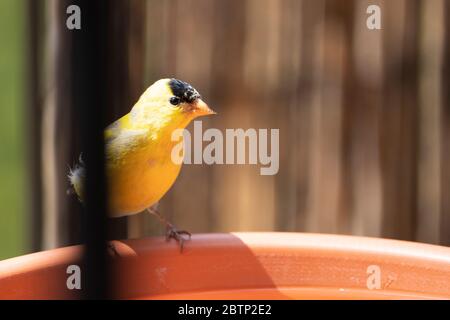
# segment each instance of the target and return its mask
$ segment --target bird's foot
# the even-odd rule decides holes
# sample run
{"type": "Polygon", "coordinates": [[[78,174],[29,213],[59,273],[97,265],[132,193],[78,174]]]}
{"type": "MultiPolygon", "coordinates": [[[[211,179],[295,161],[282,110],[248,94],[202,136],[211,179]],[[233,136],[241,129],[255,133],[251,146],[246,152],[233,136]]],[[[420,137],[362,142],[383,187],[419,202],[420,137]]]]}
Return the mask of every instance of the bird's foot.
{"type": "Polygon", "coordinates": [[[180,252],[182,252],[184,247],[184,242],[191,239],[191,233],[187,231],[183,230],[178,230],[176,227],[169,223],[167,223],[166,228],[166,241],[170,241],[170,239],[175,239],[178,243],[180,247],[180,252]]]}

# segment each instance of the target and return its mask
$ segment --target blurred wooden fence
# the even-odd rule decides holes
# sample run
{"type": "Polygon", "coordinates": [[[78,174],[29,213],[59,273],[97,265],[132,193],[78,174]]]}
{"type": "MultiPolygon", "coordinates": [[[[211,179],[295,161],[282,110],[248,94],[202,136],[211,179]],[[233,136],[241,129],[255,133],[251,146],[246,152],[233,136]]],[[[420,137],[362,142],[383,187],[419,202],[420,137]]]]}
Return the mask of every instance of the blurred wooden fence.
{"type": "MultiPolygon", "coordinates": [[[[450,244],[450,123],[449,67],[450,63],[450,4],[443,0],[402,0],[390,1],[342,0],[216,0],[116,0],[116,9],[108,13],[111,31],[111,63],[111,72],[105,77],[111,84],[111,121],[129,110],[144,89],[160,77],[175,77],[192,83],[220,115],[203,120],[203,128],[280,128],[280,170],[276,176],[261,176],[257,165],[186,165],[172,190],[161,201],[161,210],[179,226],[195,232],[262,231],[298,231],[352,234],[450,244]],[[382,31],[369,31],[366,26],[368,4],[379,4],[382,10],[382,31]]],[[[47,58],[41,73],[45,85],[40,89],[42,101],[42,137],[42,170],[41,181],[34,184],[34,190],[42,195],[42,227],[39,232],[46,248],[76,242],[79,205],[65,194],[67,165],[77,160],[77,134],[71,130],[70,102],[64,96],[61,79],[68,71],[57,57],[70,56],[70,31],[63,30],[67,1],[48,0],[45,15],[50,22],[41,34],[40,48],[47,58]]],[[[162,231],[151,217],[141,214],[116,223],[127,229],[131,238],[162,231]]]]}

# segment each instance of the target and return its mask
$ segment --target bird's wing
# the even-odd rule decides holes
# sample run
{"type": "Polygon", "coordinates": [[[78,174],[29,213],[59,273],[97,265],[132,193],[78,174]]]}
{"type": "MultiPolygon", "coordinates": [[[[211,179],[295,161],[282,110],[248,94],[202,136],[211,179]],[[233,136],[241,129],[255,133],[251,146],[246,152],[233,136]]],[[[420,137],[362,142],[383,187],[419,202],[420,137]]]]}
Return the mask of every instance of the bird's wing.
{"type": "Polygon", "coordinates": [[[120,135],[121,131],[126,127],[126,125],[129,121],[129,115],[127,114],[121,118],[111,124],[106,128],[104,132],[105,144],[109,143],[120,135]]]}
{"type": "Polygon", "coordinates": [[[107,158],[112,158],[119,157],[130,149],[141,140],[141,138],[145,137],[149,130],[145,128],[137,128],[133,126],[130,120],[130,115],[128,114],[113,123],[106,128],[104,133],[107,158]]]}

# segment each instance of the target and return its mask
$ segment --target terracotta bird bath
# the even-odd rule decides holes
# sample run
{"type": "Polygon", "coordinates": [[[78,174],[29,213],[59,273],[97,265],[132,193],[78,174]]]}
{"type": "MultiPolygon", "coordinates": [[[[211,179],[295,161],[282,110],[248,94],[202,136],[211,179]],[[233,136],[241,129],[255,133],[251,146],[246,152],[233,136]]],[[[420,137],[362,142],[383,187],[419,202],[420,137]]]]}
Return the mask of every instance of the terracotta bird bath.
{"type": "MultiPolygon", "coordinates": [[[[111,261],[115,296],[119,299],[450,299],[450,248],[402,241],[346,236],[292,233],[232,233],[227,234],[198,234],[193,236],[191,241],[186,242],[184,251],[180,254],[178,247],[174,242],[167,243],[163,238],[149,238],[133,240],[113,241],[119,255],[111,261]]],[[[30,254],[0,262],[0,299],[73,299],[79,297],[79,289],[68,289],[67,280],[71,274],[68,266],[79,265],[83,247],[73,246],[30,254]]],[[[80,276],[84,273],[81,267],[80,276]]]]}

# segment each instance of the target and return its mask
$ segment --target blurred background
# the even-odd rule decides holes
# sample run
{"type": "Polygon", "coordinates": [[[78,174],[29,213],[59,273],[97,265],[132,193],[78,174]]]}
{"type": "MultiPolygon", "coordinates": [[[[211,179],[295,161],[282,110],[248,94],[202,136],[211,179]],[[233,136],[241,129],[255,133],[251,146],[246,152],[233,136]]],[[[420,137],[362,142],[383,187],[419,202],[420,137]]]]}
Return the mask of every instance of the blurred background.
{"type": "MultiPolygon", "coordinates": [[[[110,68],[104,79],[110,92],[108,116],[109,123],[127,113],[144,89],[161,77],[174,77],[190,82],[220,115],[203,120],[203,128],[280,128],[280,169],[276,176],[261,176],[257,165],[185,165],[176,183],[162,201],[160,211],[181,228],[194,232],[263,231],[287,231],[347,234],[400,239],[450,245],[450,97],[448,88],[450,79],[450,4],[443,0],[401,0],[391,1],[337,0],[111,0],[113,4],[106,13],[109,33],[107,62],[110,68]],[[366,8],[372,4],[380,5],[382,12],[382,30],[368,30],[366,8]]],[[[75,197],[66,194],[68,168],[76,162],[80,151],[80,135],[74,122],[76,108],[70,100],[71,48],[73,32],[66,29],[66,8],[78,1],[60,0],[0,0],[0,204],[0,259],[80,242],[80,205],[75,197]]],[[[157,221],[145,214],[110,220],[111,238],[139,237],[164,233],[157,221]]]]}

